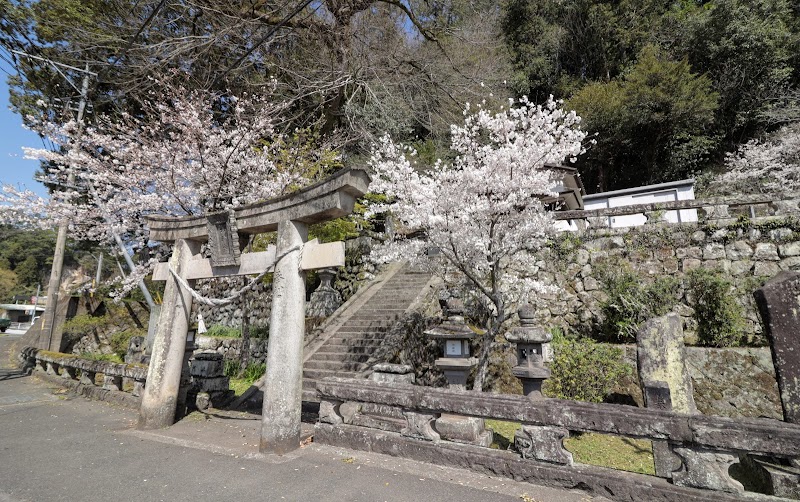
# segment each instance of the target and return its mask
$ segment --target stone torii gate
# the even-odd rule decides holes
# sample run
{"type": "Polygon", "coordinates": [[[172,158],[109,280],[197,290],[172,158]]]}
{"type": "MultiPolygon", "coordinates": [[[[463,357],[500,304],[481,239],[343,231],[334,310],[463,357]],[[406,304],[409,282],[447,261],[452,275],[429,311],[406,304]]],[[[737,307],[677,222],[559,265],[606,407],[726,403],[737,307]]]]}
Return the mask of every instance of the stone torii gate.
{"type": "Polygon", "coordinates": [[[158,264],[152,279],[167,281],[137,426],[143,429],[165,428],[174,422],[183,360],[190,319],[192,295],[180,282],[192,287],[196,279],[261,273],[274,268],[273,295],[260,446],[262,453],[284,454],[299,448],[302,394],[302,361],[305,324],[305,270],[344,265],[344,246],[342,242],[323,244],[307,240],[309,224],[326,221],[352,213],[356,199],[366,192],[371,179],[363,169],[344,169],[325,180],[288,195],[209,216],[177,218],[157,217],[148,218],[150,240],[175,243],[169,264],[158,264]],[[277,231],[277,245],[263,252],[241,254],[238,235],[277,231]],[[207,241],[211,248],[211,259],[204,259],[199,256],[201,244],[207,241]]]}

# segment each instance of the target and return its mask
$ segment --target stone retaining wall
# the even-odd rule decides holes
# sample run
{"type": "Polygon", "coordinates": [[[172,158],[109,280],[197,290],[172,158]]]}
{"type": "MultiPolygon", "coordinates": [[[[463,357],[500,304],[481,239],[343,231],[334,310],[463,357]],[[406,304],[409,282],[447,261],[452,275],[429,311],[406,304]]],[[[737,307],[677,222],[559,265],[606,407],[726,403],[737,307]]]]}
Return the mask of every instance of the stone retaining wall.
{"type": "MultiPolygon", "coordinates": [[[[345,241],[346,266],[339,268],[333,287],[341,294],[343,302],[353,295],[362,284],[374,278],[377,267],[366,259],[372,247],[372,239],[367,236],[345,241]]],[[[268,328],[272,301],[272,282],[263,282],[255,287],[253,291],[246,293],[247,309],[250,313],[250,325],[268,328]]],[[[240,298],[230,304],[222,307],[211,307],[195,304],[194,309],[202,315],[207,327],[217,324],[241,330],[243,307],[242,299],[240,298]]],[[[224,298],[245,285],[249,278],[239,277],[197,281],[196,288],[201,295],[211,298],[224,298]]],[[[307,288],[308,296],[319,285],[315,275],[309,274],[313,281],[308,281],[307,288]]]]}
{"type": "Polygon", "coordinates": [[[696,330],[691,299],[683,287],[687,272],[697,268],[716,269],[733,282],[738,299],[745,309],[747,342],[754,345],[765,345],[759,317],[751,293],[765,281],[783,270],[800,270],[800,228],[796,219],[783,217],[766,222],[735,221],[722,225],[705,223],[687,224],[660,224],[618,229],[601,228],[562,234],[554,246],[546,250],[533,266],[544,278],[563,288],[559,293],[538,298],[534,302],[538,307],[537,317],[543,326],[559,326],[586,333],[602,318],[600,303],[606,299],[599,271],[604,267],[611,270],[629,266],[645,281],[661,276],[671,276],[681,280],[680,295],[672,309],[683,318],[687,342],[694,342],[696,330]]]}
{"type": "MultiPolygon", "coordinates": [[[[685,361],[694,389],[694,400],[699,411],[706,415],[739,418],[747,417],[754,418],[763,417],[784,420],[771,353],[769,347],[725,348],[685,347],[685,361]]],[[[632,376],[619,383],[614,390],[617,400],[631,402],[641,407],[644,403],[635,370],[632,376]]],[[[622,345],[625,362],[636,368],[636,345],[622,345]]]]}
{"type": "MultiPolygon", "coordinates": [[[[241,355],[241,349],[243,340],[240,338],[221,338],[205,336],[196,336],[195,342],[199,350],[212,350],[222,355],[225,360],[238,360],[241,355]]],[[[267,355],[268,339],[250,338],[250,363],[266,363],[267,355]]]]}

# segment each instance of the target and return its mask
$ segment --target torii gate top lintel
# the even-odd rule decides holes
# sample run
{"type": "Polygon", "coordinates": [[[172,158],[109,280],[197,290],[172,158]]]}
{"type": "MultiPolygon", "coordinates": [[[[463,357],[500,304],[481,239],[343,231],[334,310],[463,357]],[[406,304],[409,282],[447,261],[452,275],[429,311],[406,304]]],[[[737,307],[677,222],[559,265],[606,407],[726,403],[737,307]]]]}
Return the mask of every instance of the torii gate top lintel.
{"type": "MultiPolygon", "coordinates": [[[[330,220],[352,213],[356,199],[366,193],[371,179],[365,170],[359,168],[343,169],[326,179],[297,191],[279,197],[233,209],[237,232],[244,234],[254,234],[272,231],[276,231],[281,221],[297,221],[309,224],[330,220]]],[[[183,239],[205,242],[209,239],[207,216],[172,217],[151,216],[147,219],[150,241],[172,242],[183,239]]]]}

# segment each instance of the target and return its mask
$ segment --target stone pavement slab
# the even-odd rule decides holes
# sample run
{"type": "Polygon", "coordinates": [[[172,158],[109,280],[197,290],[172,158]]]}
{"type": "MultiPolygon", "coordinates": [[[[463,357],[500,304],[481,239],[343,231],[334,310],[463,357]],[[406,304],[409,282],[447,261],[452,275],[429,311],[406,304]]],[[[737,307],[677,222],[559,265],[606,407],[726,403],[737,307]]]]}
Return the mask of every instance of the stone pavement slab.
{"type": "Polygon", "coordinates": [[[8,363],[8,337],[0,338],[0,502],[43,501],[93,501],[134,500],[151,501],[260,500],[399,501],[436,500],[573,502],[596,500],[585,493],[546,488],[466,471],[376,454],[353,451],[310,443],[285,457],[258,454],[259,416],[242,413],[215,412],[191,415],[170,428],[151,431],[135,431],[136,412],[69,395],[34,378],[16,375],[8,363]]]}

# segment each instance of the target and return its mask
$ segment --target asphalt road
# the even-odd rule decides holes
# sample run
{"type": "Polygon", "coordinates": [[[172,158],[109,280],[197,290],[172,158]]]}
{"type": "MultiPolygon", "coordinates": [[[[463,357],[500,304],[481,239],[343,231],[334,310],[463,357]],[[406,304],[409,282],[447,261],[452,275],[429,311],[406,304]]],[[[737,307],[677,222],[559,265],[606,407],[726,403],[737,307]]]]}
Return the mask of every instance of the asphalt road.
{"type": "Polygon", "coordinates": [[[16,336],[0,336],[0,502],[43,501],[236,501],[240,500],[279,501],[510,501],[566,502],[596,500],[583,493],[552,489],[392,457],[311,444],[284,458],[257,454],[258,417],[239,414],[208,416],[196,414],[163,431],[145,432],[134,430],[135,412],[68,395],[34,377],[25,377],[11,367],[9,349],[16,336]]]}

